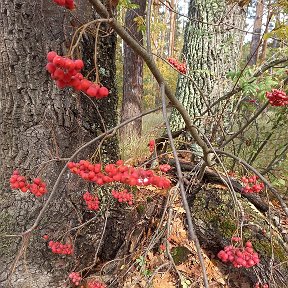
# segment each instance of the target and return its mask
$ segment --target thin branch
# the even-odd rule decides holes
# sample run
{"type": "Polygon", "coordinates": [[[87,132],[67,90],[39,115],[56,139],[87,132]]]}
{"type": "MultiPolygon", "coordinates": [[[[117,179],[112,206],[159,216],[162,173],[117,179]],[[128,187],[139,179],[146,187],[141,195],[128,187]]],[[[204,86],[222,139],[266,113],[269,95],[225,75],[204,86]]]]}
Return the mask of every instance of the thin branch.
{"type": "MultiPolygon", "coordinates": [[[[252,76],[250,81],[246,82],[249,84],[250,84],[257,80],[254,78],[261,76],[264,72],[273,67],[276,65],[287,62],[288,60],[288,56],[285,56],[285,57],[271,61],[262,65],[252,76]]],[[[239,86],[237,86],[229,92],[224,95],[211,104],[210,105],[210,109],[222,101],[227,99],[240,92],[244,89],[243,88],[239,86]]],[[[205,111],[201,113],[201,116],[205,115],[209,110],[207,108],[205,111]]]]}
{"type": "Polygon", "coordinates": [[[234,134],[221,145],[220,148],[222,148],[232,141],[234,139],[246,129],[253,121],[257,119],[258,116],[262,114],[262,113],[266,108],[269,104],[269,101],[267,101],[263,106],[259,108],[253,116],[234,134]]]}
{"type": "Polygon", "coordinates": [[[275,188],[273,188],[273,187],[269,181],[258,171],[253,167],[247,163],[247,162],[240,158],[236,156],[231,153],[215,149],[215,153],[220,154],[222,154],[234,159],[239,163],[243,165],[250,170],[256,175],[259,177],[259,178],[269,189],[278,200],[282,207],[284,212],[285,212],[286,216],[288,216],[288,208],[286,204],[275,188]]]}
{"type": "Polygon", "coordinates": [[[60,183],[60,181],[65,172],[67,168],[67,163],[73,160],[81,151],[109,134],[113,133],[117,130],[131,122],[139,118],[149,114],[157,111],[161,109],[161,106],[156,108],[148,111],[129,119],[110,129],[88,142],[81,146],[69,159],[66,163],[59,175],[54,185],[51,193],[38,215],[33,225],[28,229],[24,232],[21,234],[24,235],[31,233],[38,225],[44,213],[47,209],[54,196],[58,190],[58,187],[60,183]]]}
{"type": "Polygon", "coordinates": [[[188,230],[189,232],[190,238],[194,241],[197,252],[202,270],[204,285],[205,287],[209,287],[208,279],[204,262],[199,241],[195,232],[194,226],[192,221],[192,217],[189,205],[187,199],[184,185],[183,180],[183,176],[178,155],[174,143],[167,115],[166,103],[165,88],[163,83],[160,87],[160,91],[162,98],[162,108],[163,116],[166,126],[168,137],[175,161],[177,174],[179,181],[180,192],[183,204],[184,209],[185,209],[188,226],[188,230]]]}
{"type": "MultiPolygon", "coordinates": [[[[130,36],[127,32],[116,20],[112,18],[109,22],[109,24],[122,39],[140,56],[142,57],[145,62],[159,84],[163,84],[165,88],[165,92],[168,98],[181,115],[186,125],[187,129],[198,145],[202,148],[204,156],[205,161],[208,166],[212,166],[212,154],[208,152],[211,151],[210,150],[203,139],[200,136],[197,129],[192,122],[189,114],[185,108],[181,103],[175,96],[170,88],[165,81],[165,80],[154,61],[150,54],[130,36]]],[[[96,10],[96,11],[101,17],[108,18],[109,16],[108,12],[103,4],[98,0],[89,0],[90,2],[96,10]]]]}

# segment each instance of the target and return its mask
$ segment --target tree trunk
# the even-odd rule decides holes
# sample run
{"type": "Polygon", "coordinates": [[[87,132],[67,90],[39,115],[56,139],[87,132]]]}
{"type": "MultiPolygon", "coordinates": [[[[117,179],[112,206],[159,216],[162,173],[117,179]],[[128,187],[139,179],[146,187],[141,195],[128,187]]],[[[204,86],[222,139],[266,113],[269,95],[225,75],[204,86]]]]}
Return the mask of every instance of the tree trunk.
{"type": "MultiPolygon", "coordinates": [[[[187,23],[185,31],[183,53],[187,64],[189,77],[181,75],[178,80],[176,95],[187,110],[192,118],[199,116],[208,106],[225,93],[231,86],[226,77],[227,73],[236,69],[243,36],[241,31],[236,28],[244,29],[245,21],[245,13],[243,9],[236,5],[232,6],[223,1],[213,2],[212,6],[210,1],[200,0],[191,0],[189,7],[189,11],[188,15],[191,19],[187,23]]],[[[179,113],[174,108],[170,118],[170,123],[173,130],[178,130],[184,127],[184,123],[179,113]]],[[[206,117],[202,122],[200,126],[203,132],[207,132],[211,135],[213,128],[211,118],[206,117]]],[[[206,116],[211,116],[218,113],[221,118],[222,108],[220,104],[215,106],[211,110],[206,116]]]]}
{"type": "Polygon", "coordinates": [[[250,53],[248,58],[249,62],[249,65],[255,65],[258,59],[259,50],[261,38],[261,32],[263,15],[264,7],[264,0],[258,0],[256,6],[256,12],[254,24],[253,29],[253,34],[250,47],[250,53]]]}
{"type": "MultiPolygon", "coordinates": [[[[173,57],[174,53],[175,39],[176,21],[176,14],[174,11],[170,10],[170,29],[169,40],[169,44],[168,55],[171,57],[173,57]]],[[[170,5],[173,10],[176,10],[176,5],[175,0],[171,0],[170,5]]]]}
{"type": "MultiPolygon", "coordinates": [[[[36,198],[27,193],[12,191],[9,187],[9,178],[13,170],[18,169],[29,178],[39,176],[46,181],[49,193],[64,164],[60,159],[70,157],[76,149],[99,134],[107,128],[113,127],[116,123],[116,116],[117,99],[115,85],[115,49],[116,39],[115,35],[101,37],[98,63],[102,69],[100,80],[111,92],[107,99],[95,102],[69,89],[59,90],[45,71],[46,55],[48,51],[55,50],[63,56],[67,53],[76,19],[81,23],[92,20],[93,9],[84,1],[76,7],[74,19],[70,12],[50,1],[1,0],[0,5],[0,35],[1,39],[0,46],[1,53],[0,58],[0,161],[1,165],[0,172],[1,185],[0,204],[0,235],[20,233],[31,226],[48,197],[36,198]],[[101,116],[97,112],[94,105],[98,106],[101,116]]],[[[81,264],[75,262],[76,257],[61,257],[50,252],[41,236],[48,234],[51,240],[69,241],[77,237],[68,230],[85,220],[84,209],[79,201],[85,188],[82,182],[67,173],[61,183],[56,196],[32,237],[24,259],[20,259],[10,281],[12,287],[63,287],[66,273],[75,267],[87,264],[91,259],[91,250],[98,242],[90,242],[86,240],[103,227],[102,219],[98,227],[89,226],[90,232],[81,237],[89,244],[77,256],[81,264]],[[66,231],[68,236],[61,238],[66,231]]],[[[20,238],[2,237],[0,247],[0,287],[8,287],[8,277],[13,261],[19,250],[20,238]]],[[[82,42],[84,63],[93,63],[94,45],[87,36],[82,42]]],[[[107,157],[115,159],[118,154],[117,142],[110,139],[103,144],[107,157]]],[[[99,142],[82,152],[76,160],[89,158],[95,153],[99,142]]],[[[101,31],[106,28],[101,26],[101,31]]]]}
{"type": "MultiPolygon", "coordinates": [[[[124,66],[123,89],[123,94],[121,116],[121,120],[124,121],[141,113],[142,109],[143,81],[143,62],[142,58],[138,55],[124,42],[124,66]]],[[[143,36],[142,32],[139,28],[135,19],[137,17],[143,17],[145,12],[146,1],[140,0],[133,0],[131,3],[139,5],[138,9],[131,9],[127,11],[125,19],[125,26],[129,28],[130,35],[135,39],[142,45],[143,43],[143,36]]],[[[131,137],[140,137],[142,129],[142,118],[140,118],[127,125],[121,129],[121,139],[131,139],[131,137]]]]}

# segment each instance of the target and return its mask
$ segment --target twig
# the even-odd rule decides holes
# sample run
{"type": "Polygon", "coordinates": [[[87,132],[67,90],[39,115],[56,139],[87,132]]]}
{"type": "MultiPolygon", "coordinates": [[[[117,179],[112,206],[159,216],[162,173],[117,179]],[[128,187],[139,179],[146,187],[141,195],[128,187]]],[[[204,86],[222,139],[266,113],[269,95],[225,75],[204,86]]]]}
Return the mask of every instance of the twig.
{"type": "Polygon", "coordinates": [[[205,287],[209,287],[207,275],[203,257],[201,252],[201,248],[196,234],[192,220],[192,217],[187,199],[183,181],[183,176],[178,156],[174,143],[167,115],[166,103],[166,99],[164,85],[162,82],[160,86],[160,91],[162,99],[162,106],[163,116],[166,126],[168,137],[175,161],[180,190],[182,200],[184,209],[185,209],[188,226],[189,236],[190,234],[190,238],[194,241],[197,252],[199,259],[202,271],[204,284],[205,287]]]}
{"type": "Polygon", "coordinates": [[[150,110],[127,120],[112,128],[103,133],[97,137],[86,143],[79,148],[69,159],[66,163],[59,175],[54,185],[51,193],[38,215],[33,225],[28,229],[24,232],[21,234],[24,235],[28,234],[31,232],[37,227],[44,213],[47,209],[55,194],[60,183],[60,181],[65,172],[67,167],[67,163],[71,161],[83,150],[92,144],[101,139],[107,135],[117,130],[131,122],[135,120],[148,114],[152,113],[161,109],[162,108],[158,107],[150,110]]]}
{"type": "MultiPolygon", "coordinates": [[[[159,84],[163,84],[165,88],[165,92],[168,98],[181,115],[186,125],[187,129],[198,145],[202,148],[204,156],[205,161],[209,167],[212,165],[212,154],[208,152],[211,151],[210,150],[203,139],[199,135],[198,131],[192,122],[189,114],[185,108],[181,103],[175,96],[170,88],[165,81],[165,80],[154,61],[150,54],[136,41],[127,32],[116,20],[112,18],[108,23],[123,40],[140,56],[141,56],[146,63],[152,73],[159,84]]],[[[109,16],[108,12],[103,4],[98,0],[89,0],[98,13],[101,17],[108,18],[109,16]]]]}
{"type": "Polygon", "coordinates": [[[267,181],[265,177],[253,167],[247,163],[247,162],[236,156],[228,152],[223,151],[215,149],[215,153],[220,154],[222,154],[232,158],[236,160],[250,170],[261,179],[261,180],[269,189],[278,200],[281,205],[286,216],[288,216],[288,208],[286,204],[275,188],[273,188],[273,187],[269,181],[267,181]]]}
{"type": "Polygon", "coordinates": [[[222,148],[232,141],[234,139],[240,134],[261,114],[266,108],[269,104],[269,101],[267,101],[263,106],[259,108],[253,116],[234,134],[221,145],[220,148],[222,148]]]}
{"type": "MultiPolygon", "coordinates": [[[[247,82],[249,84],[253,83],[256,79],[254,78],[261,76],[264,72],[278,64],[287,62],[288,60],[288,56],[284,57],[279,59],[273,60],[270,62],[264,64],[252,75],[251,80],[247,82]]],[[[227,99],[231,97],[237,93],[243,90],[243,88],[239,86],[237,86],[229,92],[224,95],[211,104],[210,103],[210,108],[214,107],[216,105],[222,101],[227,99]]],[[[201,116],[205,115],[209,110],[207,109],[201,113],[201,116]]]]}

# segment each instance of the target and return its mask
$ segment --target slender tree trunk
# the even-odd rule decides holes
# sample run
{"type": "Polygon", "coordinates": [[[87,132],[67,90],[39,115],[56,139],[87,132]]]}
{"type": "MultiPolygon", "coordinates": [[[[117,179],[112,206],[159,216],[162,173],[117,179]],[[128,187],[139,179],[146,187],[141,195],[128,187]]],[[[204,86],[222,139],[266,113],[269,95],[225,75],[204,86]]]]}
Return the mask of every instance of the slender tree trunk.
{"type": "Polygon", "coordinates": [[[250,47],[250,53],[248,59],[250,59],[249,64],[250,65],[255,65],[257,61],[259,52],[261,36],[262,21],[263,17],[264,5],[264,0],[258,0],[256,6],[256,12],[254,24],[253,29],[253,34],[250,47]]]}
{"type": "MultiPolygon", "coordinates": [[[[170,10],[170,25],[169,44],[168,55],[171,57],[173,57],[174,51],[175,42],[175,38],[176,20],[176,15],[174,11],[170,10]]],[[[175,0],[171,0],[170,5],[173,10],[176,10],[176,4],[175,0]]]]}
{"type": "MultiPolygon", "coordinates": [[[[85,1],[78,5],[75,11],[77,17],[73,19],[70,12],[50,1],[0,0],[0,7],[0,87],[0,223],[0,287],[8,287],[8,276],[13,262],[20,248],[20,238],[1,237],[2,235],[20,233],[30,227],[47,199],[48,195],[35,199],[31,194],[13,191],[9,187],[9,178],[13,170],[17,169],[28,177],[40,176],[46,181],[49,193],[64,163],[59,159],[70,157],[75,150],[107,128],[113,127],[116,123],[116,115],[117,99],[114,79],[115,71],[114,57],[116,40],[115,35],[102,37],[99,46],[99,64],[104,72],[100,76],[100,82],[112,91],[107,99],[98,101],[93,104],[87,97],[73,92],[69,89],[59,90],[45,71],[46,55],[48,51],[55,50],[60,54],[65,55],[70,44],[74,22],[79,21],[83,23],[92,18],[92,11],[85,1]],[[101,118],[94,106],[98,106],[101,118]]],[[[70,241],[76,238],[75,234],[69,232],[70,228],[85,220],[82,204],[78,204],[84,188],[80,181],[68,173],[63,179],[56,196],[33,235],[25,255],[17,264],[11,279],[13,287],[64,287],[62,282],[67,280],[66,273],[75,267],[75,257],[60,257],[51,253],[41,236],[48,234],[51,240],[70,241]]],[[[91,242],[91,235],[100,234],[103,224],[102,220],[97,227],[89,226],[90,232],[81,236],[86,245],[77,260],[83,261],[80,266],[90,263],[97,241],[91,242]]],[[[93,63],[94,43],[88,38],[84,38],[83,45],[83,58],[86,63],[93,63]]],[[[117,142],[109,140],[104,143],[104,154],[115,159],[118,154],[117,142]]],[[[91,157],[97,149],[98,143],[82,152],[77,160],[91,157]]],[[[76,252],[81,246],[77,239],[75,245],[76,252]]]]}
{"type": "MultiPolygon", "coordinates": [[[[124,45],[124,66],[123,89],[123,94],[121,116],[122,122],[141,113],[142,109],[143,83],[143,62],[142,58],[135,53],[125,42],[124,45]]],[[[133,0],[131,3],[139,5],[138,9],[131,9],[127,11],[125,19],[125,26],[128,27],[130,34],[141,44],[143,44],[143,36],[142,32],[139,28],[135,19],[137,17],[143,17],[145,12],[146,1],[142,0],[133,0]]],[[[137,137],[141,136],[142,126],[142,120],[141,118],[129,124],[121,129],[121,139],[131,139],[131,137],[137,137]]]]}
{"type": "MultiPolygon", "coordinates": [[[[189,77],[185,76],[180,76],[178,80],[176,95],[188,111],[192,118],[199,116],[212,103],[225,93],[231,87],[231,83],[227,80],[226,76],[229,71],[235,71],[240,51],[243,38],[242,32],[236,28],[243,29],[245,24],[245,13],[243,9],[236,5],[229,5],[224,1],[216,1],[212,6],[210,1],[202,0],[191,0],[189,7],[189,15],[190,19],[187,23],[185,31],[183,53],[187,62],[189,77]]],[[[184,123],[179,113],[173,109],[170,120],[170,123],[173,130],[177,130],[184,127],[184,123]]],[[[202,131],[210,134],[213,129],[211,118],[207,117],[201,123],[197,122],[202,131]]],[[[220,118],[222,115],[222,109],[221,104],[212,108],[206,116],[211,116],[218,113],[220,118]]]]}

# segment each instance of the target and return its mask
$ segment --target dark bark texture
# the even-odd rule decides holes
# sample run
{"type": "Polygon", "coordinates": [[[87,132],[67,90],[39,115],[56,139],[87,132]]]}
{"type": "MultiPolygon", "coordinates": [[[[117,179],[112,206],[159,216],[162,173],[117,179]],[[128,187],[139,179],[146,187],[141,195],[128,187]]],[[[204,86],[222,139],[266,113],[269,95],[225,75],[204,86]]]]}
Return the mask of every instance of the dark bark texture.
{"type": "MultiPolygon", "coordinates": [[[[236,28],[244,29],[245,21],[245,13],[243,9],[236,5],[231,6],[224,1],[191,0],[189,7],[189,19],[186,26],[184,40],[183,57],[187,64],[189,77],[181,75],[178,80],[176,96],[180,100],[187,110],[192,118],[199,116],[212,103],[226,92],[231,86],[226,76],[228,72],[236,69],[241,47],[243,33],[236,28]]],[[[214,128],[213,126],[214,118],[211,116],[218,116],[223,122],[222,115],[223,104],[216,106],[207,113],[208,117],[202,118],[201,123],[196,122],[203,132],[207,132],[210,136],[214,128]]],[[[184,122],[176,109],[172,111],[170,121],[172,129],[176,131],[184,127],[184,122]]],[[[217,126],[219,129],[219,122],[217,126]]]]}
{"type": "MultiPolygon", "coordinates": [[[[76,149],[105,130],[104,126],[111,129],[117,122],[116,112],[117,101],[115,85],[115,57],[116,37],[113,33],[100,37],[98,51],[101,83],[111,90],[109,97],[94,104],[85,96],[67,89],[60,91],[54,84],[45,70],[47,51],[54,50],[62,55],[66,55],[74,27],[93,19],[91,6],[85,1],[76,1],[75,19],[70,12],[50,1],[0,0],[0,86],[0,188],[0,287],[8,287],[10,281],[12,287],[65,287],[64,282],[67,278],[66,272],[78,267],[85,266],[93,260],[92,252],[98,245],[104,223],[101,216],[98,225],[88,225],[86,232],[68,232],[71,228],[92,217],[84,213],[81,197],[85,187],[83,183],[69,173],[65,176],[54,200],[33,235],[25,255],[17,264],[9,281],[8,277],[14,259],[20,248],[20,238],[5,237],[6,234],[20,233],[31,226],[48,196],[38,198],[16,191],[9,189],[9,178],[13,170],[17,168],[23,174],[29,177],[39,176],[46,181],[49,193],[65,162],[56,159],[70,157],[76,149]],[[47,233],[52,241],[73,242],[76,236],[82,237],[81,245],[76,240],[75,257],[68,257],[53,255],[42,238],[47,233]],[[98,106],[101,118],[94,106],[98,106]],[[88,244],[83,249],[82,243],[88,244]]],[[[82,51],[77,57],[82,55],[88,69],[93,60],[94,50],[94,40],[85,35],[82,45],[82,51]]],[[[117,141],[110,139],[103,143],[102,157],[115,159],[118,153],[117,141]]],[[[87,149],[75,160],[91,158],[96,153],[99,142],[87,149]]],[[[107,29],[102,25],[101,30],[107,29]]]]}
{"type": "MultiPolygon", "coordinates": [[[[123,66],[124,71],[123,82],[123,94],[121,116],[121,120],[124,121],[141,113],[142,109],[143,81],[143,59],[138,55],[124,42],[124,59],[123,66]]],[[[142,0],[134,0],[130,2],[140,6],[136,9],[130,9],[126,12],[125,21],[125,25],[131,36],[141,44],[143,44],[143,34],[139,28],[135,17],[144,17],[146,1],[142,0]]],[[[124,139],[141,136],[142,126],[142,117],[121,128],[121,138],[124,139]]]]}

